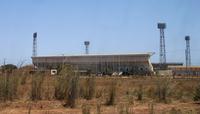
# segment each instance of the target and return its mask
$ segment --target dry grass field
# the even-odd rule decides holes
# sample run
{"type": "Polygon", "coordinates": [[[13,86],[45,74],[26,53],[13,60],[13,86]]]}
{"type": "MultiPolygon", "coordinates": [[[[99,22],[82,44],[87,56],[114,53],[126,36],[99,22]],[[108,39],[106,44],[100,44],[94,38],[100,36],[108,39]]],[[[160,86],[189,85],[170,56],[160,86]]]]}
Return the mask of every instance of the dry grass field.
{"type": "Polygon", "coordinates": [[[194,101],[195,91],[200,81],[198,78],[190,79],[184,78],[186,79],[177,78],[179,79],[172,79],[171,77],[147,76],[114,77],[96,77],[70,76],[73,74],[67,75],[52,76],[45,74],[37,73],[32,75],[19,72],[17,72],[12,74],[8,75],[1,74],[0,79],[0,114],[200,114],[200,104],[194,101]]]}

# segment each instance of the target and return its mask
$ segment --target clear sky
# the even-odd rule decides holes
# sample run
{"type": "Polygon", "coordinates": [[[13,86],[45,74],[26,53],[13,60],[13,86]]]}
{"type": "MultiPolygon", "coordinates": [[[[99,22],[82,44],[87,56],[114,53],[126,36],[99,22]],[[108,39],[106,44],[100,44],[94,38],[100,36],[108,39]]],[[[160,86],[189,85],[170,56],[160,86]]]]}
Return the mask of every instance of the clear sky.
{"type": "Polygon", "coordinates": [[[191,39],[191,56],[193,65],[200,65],[200,0],[0,0],[0,64],[3,64],[4,58],[6,59],[6,63],[10,63],[17,64],[22,61],[26,61],[26,64],[31,63],[32,49],[32,32],[38,32],[38,55],[57,55],[84,54],[84,47],[83,42],[88,39],[91,43],[90,48],[90,53],[124,53],[147,52],[155,52],[156,54],[151,57],[151,61],[155,62],[159,62],[159,31],[157,28],[157,22],[167,22],[167,27],[165,31],[166,42],[167,62],[185,62],[185,41],[184,39],[185,35],[190,35],[191,39]]]}

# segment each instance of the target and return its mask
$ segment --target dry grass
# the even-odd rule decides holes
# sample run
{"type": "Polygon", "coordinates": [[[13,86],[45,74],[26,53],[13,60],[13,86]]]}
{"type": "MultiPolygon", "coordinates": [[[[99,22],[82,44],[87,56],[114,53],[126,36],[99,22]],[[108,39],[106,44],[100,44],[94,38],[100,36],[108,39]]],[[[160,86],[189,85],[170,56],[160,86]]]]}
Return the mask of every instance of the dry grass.
{"type": "Polygon", "coordinates": [[[117,113],[136,114],[147,114],[152,113],[158,114],[163,113],[170,114],[173,107],[177,110],[181,110],[181,112],[188,113],[192,110],[192,114],[197,114],[200,110],[200,105],[193,103],[194,93],[199,82],[198,78],[194,80],[190,79],[174,79],[159,77],[161,78],[155,77],[139,77],[135,78],[113,77],[94,77],[88,82],[88,78],[82,77],[76,77],[75,74],[69,75],[72,77],[68,77],[56,76],[52,77],[44,74],[42,79],[41,74],[37,74],[38,76],[32,78],[31,76],[27,75],[26,78],[18,76],[15,77],[13,76],[9,78],[9,81],[4,81],[8,79],[4,76],[0,76],[1,79],[0,82],[1,99],[3,99],[7,102],[0,102],[0,114],[28,114],[29,110],[29,105],[31,102],[31,114],[46,114],[44,113],[53,114],[82,114],[82,105],[85,103],[89,105],[91,114],[113,114],[117,113]],[[91,89],[92,93],[87,91],[89,94],[93,94],[91,99],[85,100],[85,98],[79,96],[79,86],[84,86],[91,89]],[[35,90],[36,94],[32,94],[37,97],[37,102],[29,101],[30,96],[35,90]],[[135,100],[142,94],[142,100],[135,100]],[[12,96],[7,98],[5,94],[12,96]],[[12,92],[10,93],[6,93],[5,90],[12,92]],[[31,83],[35,80],[37,84],[31,83]],[[67,107],[73,107],[73,109],[70,108],[65,108],[67,107]],[[91,85],[95,85],[94,89],[91,85]],[[23,80],[23,85],[20,80],[23,80]],[[134,93],[136,89],[138,92],[134,93]],[[167,101],[167,105],[166,103],[162,101],[167,101]],[[11,88],[6,90],[5,88],[11,88]],[[62,105],[66,104],[66,107],[62,105]],[[142,83],[142,87],[140,86],[142,83]]]}

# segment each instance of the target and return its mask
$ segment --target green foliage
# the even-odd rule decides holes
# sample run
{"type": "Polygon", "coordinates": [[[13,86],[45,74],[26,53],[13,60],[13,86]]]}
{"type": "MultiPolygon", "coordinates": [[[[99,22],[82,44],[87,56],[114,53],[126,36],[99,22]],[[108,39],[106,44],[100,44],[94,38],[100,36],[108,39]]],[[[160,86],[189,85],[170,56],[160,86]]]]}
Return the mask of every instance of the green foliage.
{"type": "Polygon", "coordinates": [[[2,65],[1,68],[3,73],[6,73],[4,72],[8,73],[12,73],[13,70],[17,69],[17,66],[12,64],[5,64],[7,65],[2,65]]]}

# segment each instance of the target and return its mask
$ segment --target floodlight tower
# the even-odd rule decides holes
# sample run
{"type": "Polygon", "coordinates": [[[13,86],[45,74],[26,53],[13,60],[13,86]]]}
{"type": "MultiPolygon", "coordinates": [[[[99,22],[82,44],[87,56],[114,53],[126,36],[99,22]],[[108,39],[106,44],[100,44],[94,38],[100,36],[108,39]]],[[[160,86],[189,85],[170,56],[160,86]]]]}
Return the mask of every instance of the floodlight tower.
{"type": "Polygon", "coordinates": [[[90,42],[89,41],[85,41],[84,43],[85,47],[85,54],[89,54],[89,46],[90,42]]]}
{"type": "Polygon", "coordinates": [[[186,62],[186,67],[191,66],[191,61],[190,48],[190,36],[185,36],[186,46],[185,52],[186,62]]]}
{"type": "Polygon", "coordinates": [[[33,34],[33,50],[32,57],[36,57],[37,55],[37,32],[36,32],[34,33],[33,34]]]}
{"type": "Polygon", "coordinates": [[[166,56],[165,43],[164,29],[166,28],[166,24],[164,23],[158,23],[158,26],[157,26],[160,31],[160,64],[165,64],[166,62],[166,56]]]}

